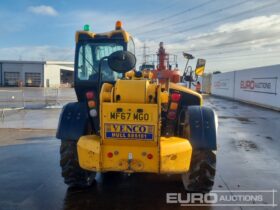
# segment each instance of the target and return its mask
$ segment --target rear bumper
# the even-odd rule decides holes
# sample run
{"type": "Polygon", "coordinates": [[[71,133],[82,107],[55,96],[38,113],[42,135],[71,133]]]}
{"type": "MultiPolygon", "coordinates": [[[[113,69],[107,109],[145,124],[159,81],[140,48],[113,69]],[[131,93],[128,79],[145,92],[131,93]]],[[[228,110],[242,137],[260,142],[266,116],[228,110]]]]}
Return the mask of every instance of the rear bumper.
{"type": "Polygon", "coordinates": [[[93,135],[83,136],[78,140],[78,153],[79,163],[82,168],[87,170],[101,172],[111,171],[134,172],[166,173],[183,173],[188,171],[190,165],[192,150],[191,145],[188,140],[176,137],[165,138],[161,136],[159,145],[140,146],[120,144],[100,144],[101,140],[100,137],[93,135]]]}

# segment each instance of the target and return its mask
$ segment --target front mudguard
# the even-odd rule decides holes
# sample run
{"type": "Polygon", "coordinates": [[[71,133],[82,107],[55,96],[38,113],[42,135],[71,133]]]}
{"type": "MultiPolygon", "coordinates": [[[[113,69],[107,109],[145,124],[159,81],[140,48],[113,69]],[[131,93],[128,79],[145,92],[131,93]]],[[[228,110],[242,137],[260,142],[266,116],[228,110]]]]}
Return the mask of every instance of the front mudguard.
{"type": "Polygon", "coordinates": [[[187,111],[189,118],[190,137],[190,141],[192,145],[193,149],[200,150],[217,150],[217,125],[218,127],[217,117],[214,111],[211,109],[207,107],[197,106],[189,106],[187,110],[187,111]]]}
{"type": "Polygon", "coordinates": [[[62,111],[60,115],[58,127],[56,135],[56,138],[63,140],[73,140],[77,141],[80,137],[86,133],[88,126],[90,121],[88,111],[87,104],[82,102],[76,102],[72,103],[69,103],[63,107],[62,111]]]}

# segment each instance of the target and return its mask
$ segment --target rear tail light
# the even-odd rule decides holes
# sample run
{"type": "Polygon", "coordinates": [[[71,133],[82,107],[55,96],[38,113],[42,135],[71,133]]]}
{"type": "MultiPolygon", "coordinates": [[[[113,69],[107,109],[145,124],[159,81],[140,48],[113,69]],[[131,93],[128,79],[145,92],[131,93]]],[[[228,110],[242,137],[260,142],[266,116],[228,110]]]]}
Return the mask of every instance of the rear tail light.
{"type": "Polygon", "coordinates": [[[167,116],[168,119],[171,120],[175,120],[177,116],[177,111],[181,97],[181,94],[176,92],[175,92],[171,94],[171,102],[169,106],[169,110],[167,116]]]}
{"type": "Polygon", "coordinates": [[[107,155],[108,158],[112,158],[113,157],[113,153],[112,152],[108,152],[107,155]]]}
{"type": "Polygon", "coordinates": [[[181,98],[181,94],[179,93],[172,93],[171,96],[171,101],[174,102],[179,102],[181,98]]]}
{"type": "Polygon", "coordinates": [[[94,99],[94,92],[92,91],[88,91],[86,94],[87,101],[88,100],[90,100],[94,99]]]}
{"type": "Polygon", "coordinates": [[[148,160],[149,159],[152,159],[153,157],[153,155],[151,153],[147,155],[148,160]]]}
{"type": "Polygon", "coordinates": [[[98,114],[96,108],[96,101],[94,100],[95,96],[95,93],[93,91],[90,91],[86,92],[86,97],[89,110],[89,115],[92,117],[96,117],[98,114]]]}

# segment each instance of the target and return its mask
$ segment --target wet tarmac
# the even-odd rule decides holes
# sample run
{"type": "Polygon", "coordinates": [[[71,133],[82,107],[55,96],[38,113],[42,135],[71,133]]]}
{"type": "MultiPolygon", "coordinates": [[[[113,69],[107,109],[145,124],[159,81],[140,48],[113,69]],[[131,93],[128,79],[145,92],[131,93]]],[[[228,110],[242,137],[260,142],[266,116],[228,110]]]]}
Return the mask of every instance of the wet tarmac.
{"type": "MultiPolygon", "coordinates": [[[[173,176],[146,174],[133,174],[129,176],[117,173],[97,174],[96,182],[91,188],[82,190],[74,189],[68,189],[61,178],[59,164],[59,150],[60,142],[54,138],[54,130],[46,130],[40,134],[39,128],[44,127],[50,128],[55,127],[55,114],[51,113],[52,119],[48,124],[47,119],[42,126],[36,126],[36,123],[24,123],[24,129],[7,129],[7,124],[0,129],[0,178],[0,210],[31,210],[38,209],[42,210],[69,209],[73,210],[92,209],[219,209],[279,209],[280,173],[280,113],[273,111],[223,99],[209,97],[205,99],[205,104],[214,108],[219,116],[219,141],[217,157],[217,172],[214,190],[279,190],[275,195],[275,202],[279,205],[275,207],[217,207],[213,206],[203,207],[192,207],[166,203],[166,193],[185,193],[179,176],[173,176]],[[7,145],[9,137],[13,145],[7,145]]],[[[9,119],[10,126],[15,122],[20,125],[18,116],[15,112],[9,119]]],[[[268,195],[262,203],[267,205],[271,200],[268,195]]],[[[47,116],[46,112],[40,116],[47,116]]]]}

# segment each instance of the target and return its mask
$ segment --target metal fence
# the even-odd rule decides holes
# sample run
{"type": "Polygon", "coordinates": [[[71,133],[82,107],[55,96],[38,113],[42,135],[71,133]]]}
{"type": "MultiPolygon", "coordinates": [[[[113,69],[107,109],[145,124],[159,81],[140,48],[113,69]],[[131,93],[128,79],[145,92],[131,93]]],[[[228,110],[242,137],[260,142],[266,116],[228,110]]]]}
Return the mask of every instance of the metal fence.
{"type": "Polygon", "coordinates": [[[23,109],[31,109],[52,108],[61,108],[65,104],[72,101],[76,100],[74,89],[70,88],[29,88],[23,87],[25,88],[0,88],[0,118],[4,119],[5,115],[5,111],[9,111],[23,109]]]}
{"type": "Polygon", "coordinates": [[[60,105],[58,98],[59,93],[59,89],[57,88],[45,88],[44,91],[45,105],[48,106],[60,105]]]}
{"type": "Polygon", "coordinates": [[[5,109],[10,108],[8,109],[17,108],[24,108],[25,104],[24,103],[24,91],[22,90],[0,90],[0,109],[5,109]]]}
{"type": "Polygon", "coordinates": [[[11,110],[15,110],[24,109],[25,105],[24,96],[24,91],[22,90],[0,90],[0,118],[3,120],[5,116],[5,111],[11,110]]]}

